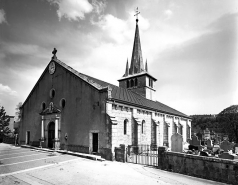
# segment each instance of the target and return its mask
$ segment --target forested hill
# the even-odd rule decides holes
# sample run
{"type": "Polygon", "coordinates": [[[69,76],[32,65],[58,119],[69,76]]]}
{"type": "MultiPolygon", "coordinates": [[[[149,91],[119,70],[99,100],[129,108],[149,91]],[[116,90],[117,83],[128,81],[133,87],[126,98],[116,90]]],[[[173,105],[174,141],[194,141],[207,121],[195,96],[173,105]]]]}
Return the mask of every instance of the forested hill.
{"type": "Polygon", "coordinates": [[[238,105],[233,105],[229,107],[228,107],[216,115],[191,115],[192,119],[192,132],[198,133],[199,132],[203,132],[207,127],[210,131],[214,131],[216,133],[223,133],[228,135],[230,141],[233,141],[238,142],[238,105]]]}
{"type": "Polygon", "coordinates": [[[214,130],[216,132],[220,132],[219,124],[218,122],[217,115],[213,115],[209,114],[211,115],[191,115],[192,119],[192,131],[198,133],[199,131],[201,132],[207,128],[210,130],[214,130]]]}

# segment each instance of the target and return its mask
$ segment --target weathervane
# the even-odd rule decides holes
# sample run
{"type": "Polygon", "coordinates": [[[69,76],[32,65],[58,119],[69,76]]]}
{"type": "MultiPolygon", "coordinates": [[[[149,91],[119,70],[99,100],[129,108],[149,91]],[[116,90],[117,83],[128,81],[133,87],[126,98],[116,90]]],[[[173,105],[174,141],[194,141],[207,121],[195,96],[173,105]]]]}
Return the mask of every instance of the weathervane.
{"type": "Polygon", "coordinates": [[[133,16],[136,16],[136,20],[138,23],[138,14],[140,14],[139,10],[138,12],[138,6],[136,9],[136,14],[133,16]]]}

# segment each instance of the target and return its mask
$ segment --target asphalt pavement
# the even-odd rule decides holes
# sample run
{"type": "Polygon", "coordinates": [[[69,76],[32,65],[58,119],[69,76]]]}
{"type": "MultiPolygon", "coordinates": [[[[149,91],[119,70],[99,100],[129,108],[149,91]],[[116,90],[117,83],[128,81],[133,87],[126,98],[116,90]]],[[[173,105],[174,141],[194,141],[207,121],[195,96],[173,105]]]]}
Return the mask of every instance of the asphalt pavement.
{"type": "Polygon", "coordinates": [[[167,185],[173,184],[180,185],[203,185],[205,184],[210,185],[225,184],[217,182],[193,177],[161,170],[151,167],[129,163],[124,163],[108,161],[96,160],[90,156],[83,156],[87,158],[78,157],[82,155],[73,153],[60,153],[51,151],[47,151],[28,148],[16,147],[8,144],[0,143],[0,184],[14,184],[27,185],[31,184],[36,185],[53,185],[77,184],[84,185],[130,185],[143,185],[148,184],[152,185],[156,184],[167,185]]]}

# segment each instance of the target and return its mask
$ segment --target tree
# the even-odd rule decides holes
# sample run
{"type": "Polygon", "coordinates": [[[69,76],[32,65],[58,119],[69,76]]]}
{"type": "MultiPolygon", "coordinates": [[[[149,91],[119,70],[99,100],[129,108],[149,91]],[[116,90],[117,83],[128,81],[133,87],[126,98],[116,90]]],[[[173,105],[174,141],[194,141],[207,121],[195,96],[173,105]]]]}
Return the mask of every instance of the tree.
{"type": "Polygon", "coordinates": [[[16,110],[15,114],[16,118],[15,121],[17,122],[21,121],[21,112],[22,102],[21,102],[19,103],[18,103],[15,110],[16,110]]]}
{"type": "Polygon", "coordinates": [[[7,134],[11,133],[10,129],[8,128],[10,120],[10,117],[8,115],[7,116],[4,108],[3,105],[0,109],[0,135],[1,139],[4,135],[9,135],[7,134]]]}
{"type": "Polygon", "coordinates": [[[238,143],[238,105],[233,105],[229,107],[228,107],[218,114],[218,120],[222,129],[223,132],[228,135],[230,141],[234,141],[234,142],[238,143]]]}

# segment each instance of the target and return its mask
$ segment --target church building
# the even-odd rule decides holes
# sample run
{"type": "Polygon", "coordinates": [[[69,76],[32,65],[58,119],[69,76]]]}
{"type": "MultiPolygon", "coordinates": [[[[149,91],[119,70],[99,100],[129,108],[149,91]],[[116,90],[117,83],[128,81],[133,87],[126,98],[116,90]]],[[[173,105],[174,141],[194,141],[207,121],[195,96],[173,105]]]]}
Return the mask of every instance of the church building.
{"type": "Polygon", "coordinates": [[[127,145],[141,145],[166,146],[171,147],[171,136],[175,133],[181,134],[185,143],[191,136],[191,117],[155,100],[155,84],[157,79],[150,74],[148,69],[147,60],[144,66],[142,54],[139,31],[138,20],[136,18],[136,27],[130,67],[127,61],[124,75],[119,80],[119,87],[81,73],[77,71],[58,59],[56,55],[57,50],[52,51],[53,56],[22,106],[22,119],[20,127],[20,141],[22,145],[26,145],[41,146],[47,148],[61,149],[100,155],[105,158],[111,160],[114,158],[114,149],[122,144],[127,145]]]}

